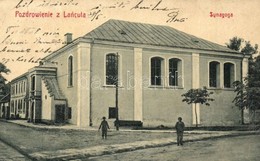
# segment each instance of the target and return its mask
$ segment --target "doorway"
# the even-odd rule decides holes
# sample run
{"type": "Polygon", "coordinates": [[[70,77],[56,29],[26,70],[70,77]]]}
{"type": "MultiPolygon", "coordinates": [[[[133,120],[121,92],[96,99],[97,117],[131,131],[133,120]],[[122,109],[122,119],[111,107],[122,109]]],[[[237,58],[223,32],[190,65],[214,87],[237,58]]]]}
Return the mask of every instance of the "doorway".
{"type": "Polygon", "coordinates": [[[55,105],[55,123],[64,123],[65,121],[65,105],[55,105]]]}

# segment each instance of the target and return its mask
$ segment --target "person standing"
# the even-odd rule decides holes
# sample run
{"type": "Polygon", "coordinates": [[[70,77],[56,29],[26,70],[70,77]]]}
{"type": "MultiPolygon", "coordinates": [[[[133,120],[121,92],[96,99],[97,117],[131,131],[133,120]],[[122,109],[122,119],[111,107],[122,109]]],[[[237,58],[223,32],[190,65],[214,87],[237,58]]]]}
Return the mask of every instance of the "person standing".
{"type": "Polygon", "coordinates": [[[117,131],[119,131],[119,119],[117,117],[115,121],[114,120],[114,124],[115,126],[117,131]]]}
{"type": "Polygon", "coordinates": [[[101,128],[102,132],[102,139],[106,139],[107,137],[107,133],[108,129],[110,129],[107,120],[106,122],[106,117],[101,118],[103,119],[103,120],[100,125],[99,127],[99,131],[101,128]]]}
{"type": "Polygon", "coordinates": [[[178,123],[177,121],[175,125],[177,136],[177,143],[178,147],[179,145],[183,145],[183,136],[185,125],[183,121],[182,123],[182,119],[180,116],[178,119],[178,123]]]}

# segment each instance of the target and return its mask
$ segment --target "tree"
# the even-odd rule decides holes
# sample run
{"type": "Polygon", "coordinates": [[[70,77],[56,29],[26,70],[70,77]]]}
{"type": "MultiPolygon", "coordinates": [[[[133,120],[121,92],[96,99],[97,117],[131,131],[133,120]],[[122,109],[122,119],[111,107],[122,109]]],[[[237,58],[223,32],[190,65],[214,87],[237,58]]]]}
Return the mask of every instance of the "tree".
{"type": "Polygon", "coordinates": [[[6,83],[7,80],[6,79],[2,74],[2,73],[9,74],[10,72],[10,70],[2,63],[0,63],[0,95],[2,95],[2,96],[6,94],[7,94],[7,93],[9,90],[9,88],[7,84],[6,83]]]}
{"type": "Polygon", "coordinates": [[[244,108],[245,110],[248,106],[247,107],[248,101],[248,99],[246,89],[246,84],[242,83],[244,82],[239,81],[235,81],[234,83],[233,81],[233,85],[235,89],[234,92],[236,92],[236,95],[233,101],[231,102],[235,103],[235,106],[237,106],[241,112],[241,124],[244,124],[244,108]]]}
{"type": "Polygon", "coordinates": [[[187,92],[181,95],[181,96],[185,98],[181,101],[183,102],[187,102],[185,103],[190,104],[194,103],[195,105],[195,111],[196,123],[196,127],[198,127],[197,111],[196,106],[197,103],[204,104],[208,106],[210,106],[209,102],[215,100],[212,98],[210,98],[210,95],[214,93],[212,92],[208,92],[207,88],[206,87],[202,87],[204,88],[192,89],[188,90],[187,92]]]}
{"type": "MultiPolygon", "coordinates": [[[[255,111],[260,105],[260,58],[259,56],[255,58],[254,57],[258,52],[258,46],[256,43],[253,47],[253,45],[251,45],[250,41],[244,41],[242,38],[234,37],[228,41],[230,43],[226,43],[227,47],[233,50],[239,51],[240,52],[244,55],[248,55],[249,57],[248,65],[249,69],[248,70],[248,74],[243,83],[242,81],[237,81],[233,83],[233,85],[237,94],[232,102],[241,110],[241,123],[244,124],[244,109],[248,109],[254,112],[254,118],[255,116],[255,111]],[[241,49],[242,45],[244,47],[241,49]]],[[[255,118],[252,119],[255,120],[255,118]]]]}
{"type": "Polygon", "coordinates": [[[250,44],[250,41],[245,41],[245,46],[242,48],[241,53],[245,54],[243,55],[248,55],[253,56],[253,55],[258,53],[258,44],[255,44],[254,47],[250,44]]]}
{"type": "Polygon", "coordinates": [[[258,44],[255,44],[254,47],[251,45],[250,41],[244,41],[244,39],[236,37],[234,37],[229,40],[229,43],[226,43],[227,47],[233,50],[238,51],[245,55],[248,55],[253,56],[253,55],[258,53],[258,44]],[[242,45],[243,47],[241,50],[242,45]]]}
{"type": "Polygon", "coordinates": [[[249,73],[248,72],[247,83],[247,89],[246,89],[248,97],[248,102],[247,107],[248,105],[249,110],[251,110],[253,114],[253,117],[252,122],[255,123],[255,114],[256,110],[260,109],[260,56],[256,56],[258,57],[254,58],[250,64],[249,73]]]}
{"type": "Polygon", "coordinates": [[[240,51],[241,45],[244,40],[242,38],[234,37],[228,41],[230,42],[225,44],[227,45],[227,47],[231,49],[236,51],[240,51]]]}

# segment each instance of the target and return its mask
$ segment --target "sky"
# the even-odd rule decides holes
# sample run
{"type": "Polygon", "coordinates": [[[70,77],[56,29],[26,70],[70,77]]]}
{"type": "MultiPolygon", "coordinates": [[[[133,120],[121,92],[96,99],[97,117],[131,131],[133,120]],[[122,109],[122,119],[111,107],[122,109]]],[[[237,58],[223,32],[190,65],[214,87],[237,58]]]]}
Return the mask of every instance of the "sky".
{"type": "Polygon", "coordinates": [[[223,45],[228,42],[230,38],[237,36],[249,41],[253,44],[260,44],[260,12],[259,8],[260,4],[260,0],[162,0],[73,0],[0,0],[1,11],[0,18],[0,62],[4,63],[11,71],[8,75],[4,75],[9,81],[27,71],[31,68],[38,65],[39,60],[64,45],[64,34],[69,33],[73,33],[73,39],[84,35],[110,19],[116,19],[128,21],[170,26],[179,30],[210,41],[223,45]],[[224,15],[222,18],[216,15],[224,15]],[[37,15],[42,15],[39,17],[34,17],[37,15]]]}

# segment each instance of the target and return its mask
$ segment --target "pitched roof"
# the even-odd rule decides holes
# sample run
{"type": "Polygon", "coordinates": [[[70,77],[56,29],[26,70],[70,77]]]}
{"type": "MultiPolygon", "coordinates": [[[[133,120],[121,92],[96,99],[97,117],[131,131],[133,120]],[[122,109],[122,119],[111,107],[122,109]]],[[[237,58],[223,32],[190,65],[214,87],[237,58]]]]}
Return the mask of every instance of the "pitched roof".
{"type": "Polygon", "coordinates": [[[100,26],[90,32],[83,37],[92,39],[119,42],[128,43],[141,44],[161,46],[175,47],[180,48],[205,50],[226,52],[237,53],[237,52],[226,47],[194,36],[175,29],[171,27],[167,26],[156,25],[141,23],[131,22],[119,20],[115,20],[111,19],[106,22],[100,26]]]}
{"type": "Polygon", "coordinates": [[[66,99],[62,93],[58,85],[58,82],[55,76],[44,76],[43,78],[44,82],[49,94],[51,95],[49,96],[54,96],[54,99],[59,100],[66,99]]]}

